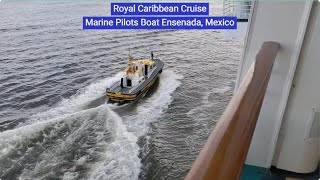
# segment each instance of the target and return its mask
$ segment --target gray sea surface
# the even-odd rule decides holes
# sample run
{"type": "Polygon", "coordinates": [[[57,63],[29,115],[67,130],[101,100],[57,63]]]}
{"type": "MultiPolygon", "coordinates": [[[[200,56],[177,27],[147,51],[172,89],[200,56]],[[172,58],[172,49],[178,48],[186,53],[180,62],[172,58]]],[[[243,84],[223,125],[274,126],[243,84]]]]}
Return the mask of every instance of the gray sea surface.
{"type": "Polygon", "coordinates": [[[182,179],[187,173],[209,134],[225,108],[233,93],[239,61],[241,57],[244,36],[228,36],[225,31],[173,30],[158,31],[154,30],[127,31],[95,30],[82,30],[82,16],[110,15],[107,11],[107,3],[95,2],[20,2],[0,2],[0,179],[108,179],[112,180],[151,179],[182,179]],[[159,79],[147,95],[137,103],[125,105],[110,104],[106,101],[105,89],[121,78],[121,72],[126,65],[129,46],[134,58],[149,58],[150,52],[165,62],[165,67],[159,79]]]}

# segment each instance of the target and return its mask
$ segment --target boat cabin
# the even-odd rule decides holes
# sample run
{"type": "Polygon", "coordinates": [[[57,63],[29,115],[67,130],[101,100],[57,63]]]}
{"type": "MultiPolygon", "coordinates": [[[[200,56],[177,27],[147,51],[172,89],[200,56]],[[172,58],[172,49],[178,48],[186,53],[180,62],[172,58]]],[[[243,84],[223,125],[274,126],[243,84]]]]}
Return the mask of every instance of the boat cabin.
{"type": "Polygon", "coordinates": [[[124,70],[125,74],[121,79],[120,84],[121,82],[120,86],[123,88],[129,88],[134,87],[139,84],[140,84],[145,81],[146,78],[149,78],[155,68],[155,63],[153,60],[147,59],[135,61],[134,62],[132,56],[129,55],[129,67],[128,67],[124,70]]]}

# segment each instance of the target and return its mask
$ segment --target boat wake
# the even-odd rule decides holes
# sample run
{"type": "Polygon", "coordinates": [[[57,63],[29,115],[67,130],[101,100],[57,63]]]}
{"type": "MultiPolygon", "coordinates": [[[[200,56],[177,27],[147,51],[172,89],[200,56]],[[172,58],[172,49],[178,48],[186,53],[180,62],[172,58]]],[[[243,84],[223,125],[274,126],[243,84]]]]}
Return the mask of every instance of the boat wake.
{"type": "Polygon", "coordinates": [[[128,130],[132,132],[139,137],[145,134],[148,130],[148,124],[154,121],[160,117],[165,109],[167,109],[168,105],[172,102],[172,93],[181,85],[180,81],[183,77],[170,70],[165,70],[167,71],[160,75],[160,79],[159,86],[152,96],[148,98],[142,99],[142,101],[133,112],[123,117],[125,125],[127,123],[128,130]]]}
{"type": "Polygon", "coordinates": [[[65,179],[137,179],[140,172],[141,163],[138,156],[139,152],[139,147],[137,143],[139,137],[145,134],[148,130],[148,124],[160,117],[163,112],[172,101],[172,94],[179,85],[182,77],[167,69],[160,77],[159,86],[152,96],[142,99],[132,111],[123,115],[116,113],[117,107],[100,100],[104,97],[105,89],[119,79],[120,73],[111,78],[108,78],[92,84],[81,90],[75,95],[58,103],[55,107],[45,112],[40,113],[31,117],[27,122],[14,129],[5,131],[0,134],[0,176],[4,179],[22,179],[53,178],[59,177],[65,179]]]}
{"type": "Polygon", "coordinates": [[[106,99],[105,96],[105,89],[109,87],[117,81],[123,76],[123,72],[119,72],[115,76],[101,80],[88,86],[83,89],[81,89],[74,95],[69,98],[65,99],[64,99],[53,108],[45,112],[37,114],[30,118],[30,120],[26,123],[30,122],[33,123],[35,122],[44,121],[67,114],[73,113],[85,109],[92,108],[92,103],[93,103],[100,99],[106,99]]]}

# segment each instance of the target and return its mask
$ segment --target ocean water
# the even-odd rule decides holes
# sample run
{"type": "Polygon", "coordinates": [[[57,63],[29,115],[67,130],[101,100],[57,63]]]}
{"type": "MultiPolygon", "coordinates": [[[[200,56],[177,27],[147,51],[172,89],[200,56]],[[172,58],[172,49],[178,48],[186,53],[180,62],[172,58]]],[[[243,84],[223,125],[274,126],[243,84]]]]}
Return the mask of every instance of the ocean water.
{"type": "Polygon", "coordinates": [[[243,36],[230,36],[222,31],[157,31],[153,30],[133,31],[82,30],[82,16],[99,15],[107,15],[107,3],[95,2],[49,2],[0,2],[0,179],[122,179],[126,180],[137,179],[183,179],[231,97],[234,88],[237,69],[243,46],[243,36]],[[121,75],[120,71],[126,66],[128,50],[129,46],[133,56],[137,58],[148,58],[152,50],[155,56],[165,62],[165,68],[159,79],[147,95],[137,103],[120,106],[106,102],[105,89],[118,80],[121,75]]]}

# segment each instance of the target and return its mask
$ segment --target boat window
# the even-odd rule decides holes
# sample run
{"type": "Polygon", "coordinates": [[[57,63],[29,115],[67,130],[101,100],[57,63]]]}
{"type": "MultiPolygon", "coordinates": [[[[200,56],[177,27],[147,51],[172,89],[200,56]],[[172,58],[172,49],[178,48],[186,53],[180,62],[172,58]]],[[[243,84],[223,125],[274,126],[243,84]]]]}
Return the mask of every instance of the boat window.
{"type": "Polygon", "coordinates": [[[127,86],[132,86],[132,82],[131,79],[127,79],[127,86]]]}
{"type": "Polygon", "coordinates": [[[147,76],[148,74],[148,67],[149,66],[145,65],[145,70],[144,75],[147,76]]]}

